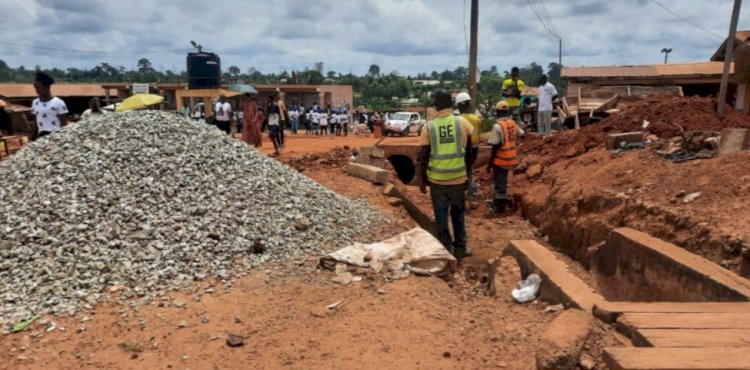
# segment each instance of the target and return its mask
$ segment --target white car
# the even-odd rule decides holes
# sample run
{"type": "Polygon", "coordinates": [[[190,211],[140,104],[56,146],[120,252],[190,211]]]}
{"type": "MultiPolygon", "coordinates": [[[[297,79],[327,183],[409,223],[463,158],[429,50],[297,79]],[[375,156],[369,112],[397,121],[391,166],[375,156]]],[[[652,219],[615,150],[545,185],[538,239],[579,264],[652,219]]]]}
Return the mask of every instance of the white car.
{"type": "Polygon", "coordinates": [[[385,121],[384,126],[384,135],[395,134],[402,136],[407,136],[412,133],[418,133],[424,123],[419,113],[405,112],[392,113],[385,121]]]}

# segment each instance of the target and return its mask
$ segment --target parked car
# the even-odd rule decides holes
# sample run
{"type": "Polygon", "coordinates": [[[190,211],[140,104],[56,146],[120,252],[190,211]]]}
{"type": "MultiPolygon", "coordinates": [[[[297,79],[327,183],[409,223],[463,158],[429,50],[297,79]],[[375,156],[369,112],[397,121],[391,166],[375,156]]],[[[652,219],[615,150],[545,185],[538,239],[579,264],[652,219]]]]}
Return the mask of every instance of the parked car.
{"type": "Polygon", "coordinates": [[[413,133],[418,134],[425,122],[421,117],[419,113],[405,112],[397,112],[389,115],[384,124],[384,134],[386,135],[395,134],[401,136],[407,136],[413,133]]]}

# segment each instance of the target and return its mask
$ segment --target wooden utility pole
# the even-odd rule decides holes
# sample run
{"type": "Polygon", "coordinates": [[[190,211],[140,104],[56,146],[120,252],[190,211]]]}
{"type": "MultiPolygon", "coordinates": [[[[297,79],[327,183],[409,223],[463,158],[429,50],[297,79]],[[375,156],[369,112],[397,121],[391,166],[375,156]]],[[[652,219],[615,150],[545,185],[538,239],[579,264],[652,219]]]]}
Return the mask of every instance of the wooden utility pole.
{"type": "Polygon", "coordinates": [[[471,0],[471,9],[470,44],[469,67],[469,95],[471,96],[470,107],[472,113],[475,112],[477,104],[477,49],[478,40],[477,42],[478,34],[478,0],[471,0]]]}
{"type": "Polygon", "coordinates": [[[733,10],[730,26],[729,35],[727,42],[723,72],[721,80],[720,91],[718,105],[718,114],[720,119],[724,119],[726,112],[726,102],[729,79],[729,73],[731,64],[733,60],[734,46],[736,38],[736,31],[741,4],[741,0],[735,0],[733,10]]]}
{"type": "Polygon", "coordinates": [[[559,41],[558,46],[559,46],[558,53],[558,64],[561,68],[562,66],[562,40],[559,36],[558,38],[559,41]]]}

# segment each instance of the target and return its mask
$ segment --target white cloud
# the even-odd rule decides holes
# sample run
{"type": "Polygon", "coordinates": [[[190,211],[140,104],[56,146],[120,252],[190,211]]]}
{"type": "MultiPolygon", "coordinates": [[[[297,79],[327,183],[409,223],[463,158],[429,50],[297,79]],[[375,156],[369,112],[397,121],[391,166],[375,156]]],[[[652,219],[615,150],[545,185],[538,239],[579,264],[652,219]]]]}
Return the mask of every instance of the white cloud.
{"type": "MultiPolygon", "coordinates": [[[[230,1],[164,0],[157,2],[145,0],[114,2],[99,0],[1,0],[5,16],[0,26],[0,33],[6,41],[54,48],[109,51],[118,54],[93,54],[31,49],[0,44],[0,58],[12,66],[26,66],[90,68],[102,62],[133,68],[140,57],[148,57],[156,68],[183,70],[190,39],[221,56],[223,66],[237,65],[243,70],[253,67],[265,72],[277,72],[284,69],[312,67],[315,62],[324,61],[327,70],[364,74],[371,63],[379,64],[383,71],[398,71],[404,74],[452,69],[467,62],[463,0],[368,0],[342,1],[326,0],[230,1]]],[[[587,0],[545,0],[545,4],[553,24],[563,39],[564,53],[563,63],[567,65],[601,65],[658,63],[662,60],[661,47],[674,48],[669,60],[675,62],[707,61],[722,41],[676,17],[649,0],[626,0],[614,2],[587,0]]],[[[512,3],[480,1],[479,65],[484,69],[496,64],[500,71],[534,62],[543,65],[557,61],[557,48],[524,0],[512,3]]],[[[683,16],[720,35],[726,34],[732,5],[729,1],[661,0],[664,4],[683,16]]],[[[750,28],[749,14],[746,8],[740,18],[740,29],[750,28]]]]}

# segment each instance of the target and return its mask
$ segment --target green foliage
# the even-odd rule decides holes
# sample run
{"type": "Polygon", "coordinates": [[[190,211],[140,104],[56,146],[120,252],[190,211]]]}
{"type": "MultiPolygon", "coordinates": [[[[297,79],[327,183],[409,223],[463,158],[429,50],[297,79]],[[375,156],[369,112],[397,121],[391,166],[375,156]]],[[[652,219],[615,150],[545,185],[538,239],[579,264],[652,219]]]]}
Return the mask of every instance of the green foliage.
{"type": "MultiPolygon", "coordinates": [[[[398,108],[402,99],[416,98],[422,106],[431,105],[430,96],[438,89],[446,89],[454,91],[466,90],[468,80],[468,68],[462,66],[449,70],[420,73],[415,76],[402,76],[397,70],[387,74],[382,73],[379,65],[372,64],[364,75],[359,76],[351,73],[343,74],[330,70],[324,75],[324,62],[316,62],[312,67],[299,71],[264,74],[252,66],[244,72],[237,66],[230,66],[222,76],[227,83],[273,84],[281,83],[318,85],[323,84],[337,84],[354,86],[354,106],[365,105],[370,109],[381,110],[398,108]],[[427,86],[415,84],[413,80],[436,80],[439,84],[427,86]]],[[[156,71],[148,58],[141,58],[136,62],[137,70],[130,70],[104,63],[89,69],[68,68],[64,70],[56,68],[50,69],[36,68],[49,74],[59,82],[171,82],[187,82],[186,72],[156,71]]],[[[477,91],[479,104],[484,105],[489,111],[501,97],[501,86],[504,79],[510,74],[506,71],[500,73],[497,66],[492,66],[487,70],[481,71],[477,91]]],[[[13,69],[0,59],[0,82],[13,82],[30,83],[36,70],[27,69],[22,66],[13,69]]],[[[536,86],[543,71],[542,66],[532,63],[520,69],[520,76],[528,86],[536,86]]],[[[550,63],[547,67],[548,80],[557,87],[562,96],[565,92],[565,86],[561,83],[560,76],[561,67],[556,63],[550,63]]]]}

